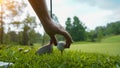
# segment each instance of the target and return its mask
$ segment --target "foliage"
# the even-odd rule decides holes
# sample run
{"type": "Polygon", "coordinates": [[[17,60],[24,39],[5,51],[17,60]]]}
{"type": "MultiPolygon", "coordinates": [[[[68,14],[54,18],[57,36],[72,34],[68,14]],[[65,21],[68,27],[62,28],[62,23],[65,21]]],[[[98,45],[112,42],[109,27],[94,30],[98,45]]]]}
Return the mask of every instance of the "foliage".
{"type": "Polygon", "coordinates": [[[120,24],[120,21],[116,21],[118,22],[112,22],[108,24],[107,23],[106,32],[108,35],[119,35],[120,33],[120,26],[119,28],[120,24]]]}
{"type": "Polygon", "coordinates": [[[70,34],[72,37],[74,41],[82,41],[86,40],[86,31],[85,30],[86,28],[82,23],[77,16],[74,16],[73,19],[74,20],[72,24],[71,22],[71,18],[68,18],[66,22],[66,29],[70,34]]]}
{"type": "Polygon", "coordinates": [[[92,31],[86,32],[87,34],[87,41],[94,42],[96,41],[96,38],[97,36],[94,30],[90,30],[92,31]]]}
{"type": "Polygon", "coordinates": [[[108,26],[99,26],[94,29],[96,30],[92,30],[88,32],[87,31],[87,36],[90,42],[91,41],[99,41],[100,42],[103,37],[114,35],[119,35],[120,33],[120,26],[119,28],[120,24],[120,21],[115,21],[117,22],[112,22],[108,24],[106,25],[108,26]]]}
{"type": "Polygon", "coordinates": [[[65,40],[64,36],[60,35],[56,35],[57,41],[64,41],[65,40]]]}
{"type": "Polygon", "coordinates": [[[42,35],[42,41],[41,39],[42,43],[41,41],[43,47],[44,44],[47,44],[50,40],[50,39],[47,33],[44,33],[43,37],[42,35]]]}
{"type": "MultiPolygon", "coordinates": [[[[8,44],[8,42],[19,44],[26,45],[31,45],[36,42],[37,44],[39,39],[40,40],[42,39],[40,39],[41,35],[37,33],[36,34],[35,28],[37,24],[36,21],[35,17],[28,15],[27,16],[23,21],[14,21],[10,23],[15,27],[12,27],[18,29],[16,30],[12,30],[14,31],[10,30],[6,33],[5,34],[5,40],[4,38],[5,44],[8,44]]],[[[40,43],[40,41],[38,42],[40,43]]]]}
{"type": "Polygon", "coordinates": [[[52,14],[52,18],[54,22],[55,23],[59,23],[58,17],[54,14],[52,14]]]}
{"type": "Polygon", "coordinates": [[[54,46],[54,50],[52,54],[37,55],[35,55],[36,50],[37,52],[38,46],[39,45],[31,46],[19,46],[1,45],[0,48],[0,61],[9,62],[15,63],[14,64],[14,65],[8,68],[119,68],[120,66],[120,51],[119,46],[120,42],[120,35],[118,36],[114,36],[105,38],[100,42],[102,43],[96,42],[98,43],[94,42],[77,42],[71,45],[71,48],[69,50],[65,50],[63,53],[63,55],[61,55],[60,51],[58,51],[54,46]],[[24,52],[27,50],[28,50],[28,52],[24,52]],[[22,49],[24,50],[19,50],[22,49]]]}
{"type": "Polygon", "coordinates": [[[19,42],[17,34],[13,31],[12,31],[8,32],[7,36],[8,34],[8,38],[9,40],[4,42],[7,42],[5,43],[9,42],[10,45],[10,41],[12,44],[12,42],[17,43],[19,42]]]}
{"type": "Polygon", "coordinates": [[[120,43],[120,35],[116,35],[114,36],[110,36],[103,38],[101,42],[108,43],[120,43]]]}
{"type": "Polygon", "coordinates": [[[9,68],[115,68],[120,67],[120,56],[115,56],[117,57],[100,54],[88,53],[87,53],[79,51],[65,51],[62,56],[59,51],[55,49],[53,53],[51,54],[46,54],[39,56],[40,55],[35,55],[35,53],[36,49],[34,47],[30,48],[32,47],[15,46],[11,46],[13,47],[2,48],[4,49],[0,50],[0,61],[9,62],[11,62],[15,64],[9,68]],[[29,52],[25,53],[24,50],[27,50],[25,49],[31,50],[29,52]],[[20,51],[17,49],[22,48],[23,48],[23,51],[20,51]]]}
{"type": "MultiPolygon", "coordinates": [[[[1,11],[0,11],[1,17],[0,17],[0,44],[3,44],[4,42],[3,41],[4,41],[4,30],[5,30],[5,26],[7,23],[10,23],[10,22],[7,22],[7,21],[13,21],[16,16],[19,15],[23,12],[23,7],[25,7],[26,6],[24,2],[21,3],[15,0],[1,0],[1,11]],[[8,20],[6,21],[6,20],[8,20]]],[[[8,26],[7,27],[8,27],[8,26]]]]}
{"type": "Polygon", "coordinates": [[[103,37],[104,33],[103,34],[104,30],[104,27],[99,26],[98,28],[97,26],[95,30],[97,34],[97,41],[99,41],[100,42],[103,37]]]}
{"type": "MultiPolygon", "coordinates": [[[[5,37],[3,38],[5,38],[4,41],[5,44],[10,44],[8,45],[14,44],[18,44],[16,45],[21,44],[23,44],[24,41],[28,39],[23,40],[24,36],[23,38],[23,33],[24,35],[26,34],[22,32],[24,31],[21,31],[17,33],[14,31],[9,31],[9,32],[4,34],[5,37]]],[[[35,32],[35,30],[31,29],[29,33],[29,40],[28,44],[29,42],[31,43],[27,45],[33,45],[35,43],[42,43],[42,35],[38,33],[35,32]]],[[[26,37],[25,36],[25,38],[26,38],[26,37]]],[[[28,37],[27,36],[27,38],[28,38],[28,37]]]]}
{"type": "Polygon", "coordinates": [[[34,29],[31,29],[29,33],[30,39],[30,43],[32,44],[37,43],[41,43],[42,37],[42,35],[38,33],[36,33],[34,29]]]}

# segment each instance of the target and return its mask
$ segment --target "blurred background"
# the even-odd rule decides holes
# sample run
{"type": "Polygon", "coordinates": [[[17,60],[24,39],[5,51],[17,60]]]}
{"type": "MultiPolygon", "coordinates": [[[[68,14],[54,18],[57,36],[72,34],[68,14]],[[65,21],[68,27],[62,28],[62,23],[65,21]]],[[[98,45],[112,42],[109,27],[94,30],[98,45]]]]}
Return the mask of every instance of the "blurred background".
{"type": "MultiPolygon", "coordinates": [[[[119,35],[120,33],[120,16],[119,11],[120,13],[120,8],[119,0],[99,0],[101,1],[95,0],[56,0],[52,0],[52,6],[53,4],[52,11],[53,19],[55,23],[59,23],[60,24],[70,33],[72,37],[74,42],[84,41],[91,42],[101,42],[101,39],[105,37],[116,35],[119,35]]],[[[28,45],[32,45],[38,43],[42,44],[42,45],[48,42],[49,40],[49,36],[45,33],[39,20],[28,1],[29,0],[19,0],[21,1],[15,0],[0,0],[0,44],[13,44],[28,45]]],[[[50,0],[46,0],[46,1],[49,13],[50,11],[50,0]]],[[[64,40],[63,36],[57,35],[57,39],[60,40],[64,40]]]]}

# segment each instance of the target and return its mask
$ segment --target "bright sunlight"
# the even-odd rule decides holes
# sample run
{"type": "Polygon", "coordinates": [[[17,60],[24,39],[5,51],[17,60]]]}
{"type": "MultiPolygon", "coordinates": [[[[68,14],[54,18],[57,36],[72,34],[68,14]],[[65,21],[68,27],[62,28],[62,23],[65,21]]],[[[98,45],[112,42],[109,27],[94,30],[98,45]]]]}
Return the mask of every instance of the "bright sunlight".
{"type": "Polygon", "coordinates": [[[2,0],[0,0],[0,3],[2,3],[2,0]]]}

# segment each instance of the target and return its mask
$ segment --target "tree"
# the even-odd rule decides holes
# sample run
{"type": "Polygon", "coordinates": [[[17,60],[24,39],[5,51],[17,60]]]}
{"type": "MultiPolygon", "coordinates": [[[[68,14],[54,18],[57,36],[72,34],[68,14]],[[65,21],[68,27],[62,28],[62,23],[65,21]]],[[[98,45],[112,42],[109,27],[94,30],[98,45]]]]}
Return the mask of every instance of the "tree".
{"type": "Polygon", "coordinates": [[[55,23],[59,23],[58,17],[54,14],[52,14],[52,18],[55,23]]]}
{"type": "Polygon", "coordinates": [[[89,32],[87,32],[87,34],[88,40],[93,42],[96,41],[100,42],[103,37],[108,36],[115,35],[119,35],[120,33],[120,21],[115,21],[117,22],[112,22],[108,24],[106,25],[108,26],[98,26],[94,29],[96,30],[92,30],[89,32]]]}
{"type": "Polygon", "coordinates": [[[105,31],[105,28],[102,26],[98,26],[97,28],[96,26],[95,32],[97,36],[97,40],[95,41],[101,42],[101,40],[105,34],[104,35],[105,31]]]}
{"type": "Polygon", "coordinates": [[[13,17],[15,17],[20,14],[21,11],[22,13],[22,8],[25,7],[25,3],[21,2],[23,3],[21,3],[15,0],[0,0],[1,7],[0,16],[1,14],[0,19],[0,44],[4,43],[3,42],[3,39],[4,35],[3,37],[4,33],[4,26],[6,23],[6,19],[8,21],[9,19],[9,22],[11,18],[13,21],[13,17]]]}
{"type": "Polygon", "coordinates": [[[22,39],[22,44],[25,45],[29,45],[29,41],[30,39],[28,30],[30,29],[26,24],[23,28],[23,32],[22,39]]]}
{"type": "Polygon", "coordinates": [[[87,32],[87,41],[94,42],[96,41],[97,35],[95,32],[95,30],[89,30],[91,31],[87,32]]]}
{"type": "Polygon", "coordinates": [[[73,30],[72,30],[74,34],[72,35],[74,40],[77,41],[84,41],[86,38],[85,34],[86,36],[85,31],[86,26],[85,28],[84,26],[77,16],[73,16],[75,17],[72,19],[74,19],[73,26],[73,30]]]}
{"type": "Polygon", "coordinates": [[[116,21],[118,22],[114,22],[107,24],[106,30],[106,34],[109,35],[116,35],[120,34],[120,21],[116,21]]]}
{"type": "Polygon", "coordinates": [[[30,39],[30,45],[33,45],[35,43],[42,43],[42,36],[39,32],[38,34],[34,29],[31,29],[29,33],[30,39]]]}
{"type": "Polygon", "coordinates": [[[74,20],[72,24],[71,22],[71,18],[67,18],[66,25],[66,29],[70,34],[72,37],[74,41],[82,41],[86,40],[86,31],[85,30],[86,28],[82,23],[77,16],[74,16],[73,19],[74,20]]]}
{"type": "Polygon", "coordinates": [[[36,37],[32,38],[33,39],[33,43],[42,43],[42,35],[39,33],[35,33],[34,37],[35,36],[36,37]]]}
{"type": "Polygon", "coordinates": [[[71,35],[72,29],[71,18],[67,18],[67,20],[65,24],[66,24],[66,29],[71,35]]]}
{"type": "Polygon", "coordinates": [[[19,41],[18,36],[16,33],[17,32],[11,31],[9,32],[8,33],[10,40],[11,43],[16,43],[16,44],[19,42],[18,39],[19,41]]]}
{"type": "Polygon", "coordinates": [[[50,38],[47,33],[44,33],[43,37],[41,38],[43,38],[42,41],[42,46],[48,42],[49,40],[50,42],[50,38]]]}
{"type": "MultiPolygon", "coordinates": [[[[31,39],[30,35],[30,31],[33,31],[36,25],[36,22],[35,17],[33,17],[28,14],[24,21],[23,22],[24,25],[23,30],[22,43],[24,45],[29,45],[33,43],[29,40],[31,39]]],[[[32,35],[32,34],[31,33],[31,35],[32,35]]]]}

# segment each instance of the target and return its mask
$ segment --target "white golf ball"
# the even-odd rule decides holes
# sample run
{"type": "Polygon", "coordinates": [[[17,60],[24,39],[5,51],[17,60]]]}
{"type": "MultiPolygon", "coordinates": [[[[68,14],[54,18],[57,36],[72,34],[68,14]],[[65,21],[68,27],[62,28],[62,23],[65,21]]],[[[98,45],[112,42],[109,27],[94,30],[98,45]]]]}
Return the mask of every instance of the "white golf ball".
{"type": "Polygon", "coordinates": [[[57,45],[57,48],[62,51],[62,50],[66,49],[63,47],[65,46],[65,42],[61,41],[59,41],[57,45]]]}

